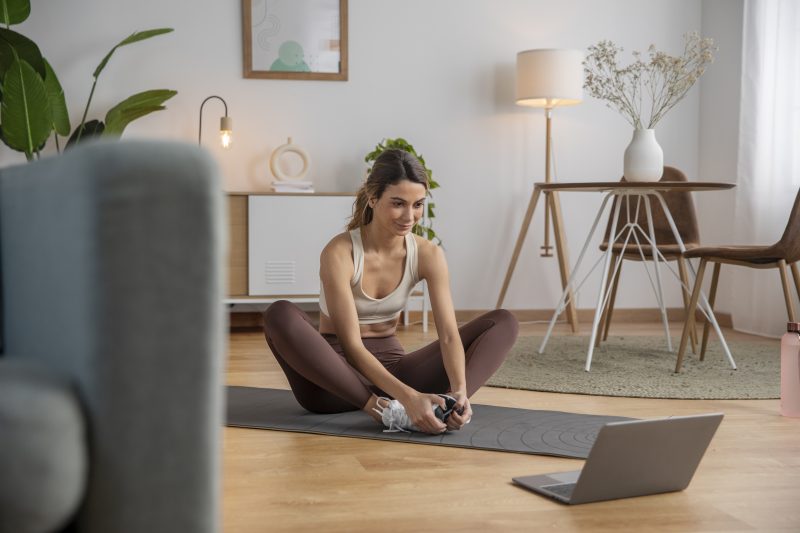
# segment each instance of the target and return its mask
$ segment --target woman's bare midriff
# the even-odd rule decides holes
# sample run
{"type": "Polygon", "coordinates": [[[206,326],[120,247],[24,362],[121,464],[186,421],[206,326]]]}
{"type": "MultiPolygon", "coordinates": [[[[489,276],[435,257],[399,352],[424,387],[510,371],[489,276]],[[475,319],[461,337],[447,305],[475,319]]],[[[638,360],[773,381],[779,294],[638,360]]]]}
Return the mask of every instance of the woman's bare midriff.
{"type": "MultiPolygon", "coordinates": [[[[363,338],[370,338],[385,337],[393,335],[396,333],[397,319],[385,322],[373,324],[359,324],[362,339],[363,338]]],[[[336,334],[332,320],[323,313],[320,313],[320,322],[319,331],[323,334],[336,334]]]]}

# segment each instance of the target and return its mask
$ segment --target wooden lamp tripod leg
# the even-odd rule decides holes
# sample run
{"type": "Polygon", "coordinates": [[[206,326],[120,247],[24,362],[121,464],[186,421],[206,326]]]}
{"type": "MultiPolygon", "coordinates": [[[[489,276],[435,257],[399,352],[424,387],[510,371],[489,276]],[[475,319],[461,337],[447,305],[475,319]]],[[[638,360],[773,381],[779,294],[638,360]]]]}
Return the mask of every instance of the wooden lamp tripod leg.
{"type": "MultiPolygon", "coordinates": [[[[562,290],[566,288],[570,277],[569,268],[568,252],[566,242],[563,231],[563,221],[560,204],[556,193],[552,193],[547,195],[550,202],[554,234],[556,243],[556,247],[562,286],[562,290]]],[[[578,332],[578,318],[575,300],[571,288],[568,295],[567,312],[567,318],[571,326],[573,332],[578,332]]]]}
{"type": "Polygon", "coordinates": [[[515,246],[499,296],[496,304],[496,308],[500,308],[503,302],[523,244],[541,191],[538,187],[534,186],[534,188],[515,246]]]}
{"type": "MultiPolygon", "coordinates": [[[[524,242],[541,192],[539,188],[535,186],[527,209],[503,283],[497,302],[495,307],[500,308],[503,302],[524,242]]],[[[566,241],[563,237],[563,224],[560,207],[557,197],[554,193],[546,193],[546,202],[550,202],[552,218],[556,240],[557,252],[562,283],[562,288],[566,288],[569,277],[569,266],[566,247],[566,241]]],[[[567,315],[573,332],[578,332],[578,323],[577,312],[572,294],[570,292],[567,308],[567,315]]]]}
{"type": "MultiPolygon", "coordinates": [[[[549,224],[552,222],[562,284],[562,289],[566,289],[569,279],[569,266],[567,246],[563,231],[564,225],[559,201],[556,192],[545,192],[545,240],[542,257],[553,256],[549,252],[552,247],[549,243],[549,224]]],[[[517,240],[497,302],[496,307],[500,308],[503,302],[535,209],[541,190],[535,186],[517,240]]],[[[545,179],[546,183],[551,183],[550,163],[551,151],[551,108],[546,108],[546,158],[545,179]]],[[[573,332],[578,332],[578,321],[577,310],[571,289],[568,295],[567,316],[573,332]]]]}
{"type": "MultiPolygon", "coordinates": [[[[541,257],[552,257],[552,251],[553,247],[550,243],[550,223],[555,217],[555,213],[551,206],[551,201],[545,201],[544,228],[544,245],[540,247],[542,251],[541,257]]],[[[546,145],[545,182],[551,183],[551,136],[551,121],[552,109],[545,109],[546,123],[546,145]]],[[[553,196],[547,195],[548,200],[553,196]]],[[[555,230],[555,222],[553,225],[555,230]]]]}
{"type": "MultiPolygon", "coordinates": [[[[545,212],[545,243],[543,256],[551,256],[549,242],[549,233],[548,222],[552,221],[562,286],[562,290],[566,288],[570,277],[569,268],[568,252],[564,235],[564,227],[560,203],[556,192],[552,192],[547,195],[546,207],[550,210],[545,212]]],[[[546,145],[545,178],[547,183],[551,183],[551,166],[552,143],[551,130],[552,108],[548,106],[545,110],[546,124],[546,145]]],[[[567,316],[573,332],[578,332],[578,321],[576,305],[573,296],[572,289],[568,293],[567,316]]]]}

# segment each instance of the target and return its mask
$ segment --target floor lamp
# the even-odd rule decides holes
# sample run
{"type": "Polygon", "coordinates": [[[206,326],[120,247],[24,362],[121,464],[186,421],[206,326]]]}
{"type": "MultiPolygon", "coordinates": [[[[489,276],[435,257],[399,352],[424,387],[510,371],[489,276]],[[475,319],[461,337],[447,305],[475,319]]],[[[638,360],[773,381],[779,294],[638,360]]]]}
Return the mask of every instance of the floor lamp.
{"type": "MultiPolygon", "coordinates": [[[[583,71],[582,62],[584,57],[582,50],[542,49],[535,49],[518,52],[516,64],[516,101],[518,105],[544,108],[546,121],[545,164],[545,182],[550,183],[552,179],[551,166],[552,145],[551,138],[552,111],[554,107],[576,105],[582,101],[583,71]]],[[[567,285],[568,260],[560,206],[556,193],[545,194],[544,243],[541,256],[551,257],[553,247],[550,243],[550,227],[552,223],[563,288],[567,285]]],[[[535,205],[536,195],[532,194],[527,210],[497,303],[497,307],[501,306],[503,301],[529,226],[535,205]]],[[[578,331],[577,312],[571,297],[566,311],[573,331],[578,331]]]]}

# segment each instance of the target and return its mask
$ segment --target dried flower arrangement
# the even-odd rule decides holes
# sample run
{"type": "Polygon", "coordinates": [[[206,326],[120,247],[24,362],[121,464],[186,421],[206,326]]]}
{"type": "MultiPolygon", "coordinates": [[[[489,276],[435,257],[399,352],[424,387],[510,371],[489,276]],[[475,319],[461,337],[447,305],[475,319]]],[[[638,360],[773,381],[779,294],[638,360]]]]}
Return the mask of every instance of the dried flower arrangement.
{"type": "Polygon", "coordinates": [[[625,67],[619,68],[617,55],[624,50],[606,39],[588,48],[589,52],[583,63],[585,76],[584,88],[594,97],[606,101],[608,107],[616,108],[635,129],[653,128],[671,108],[677,104],[705,71],[707,65],[713,61],[716,48],[711,38],[701,38],[696,31],[684,35],[685,46],[681,56],[673,56],[657,50],[653,44],[648,49],[649,60],[643,60],[641,52],[633,51],[634,62],[625,67]]]}

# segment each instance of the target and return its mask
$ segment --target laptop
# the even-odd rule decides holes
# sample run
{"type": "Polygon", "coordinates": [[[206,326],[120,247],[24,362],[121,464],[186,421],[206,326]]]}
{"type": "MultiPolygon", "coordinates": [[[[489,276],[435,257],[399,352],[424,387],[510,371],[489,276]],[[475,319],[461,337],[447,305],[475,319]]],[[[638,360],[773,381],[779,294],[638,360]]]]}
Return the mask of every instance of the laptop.
{"type": "Polygon", "coordinates": [[[687,487],[723,417],[722,412],[660,419],[625,421],[608,423],[601,428],[582,470],[549,474],[518,477],[512,479],[515,484],[566,504],[578,504],[683,490],[687,487]]]}

